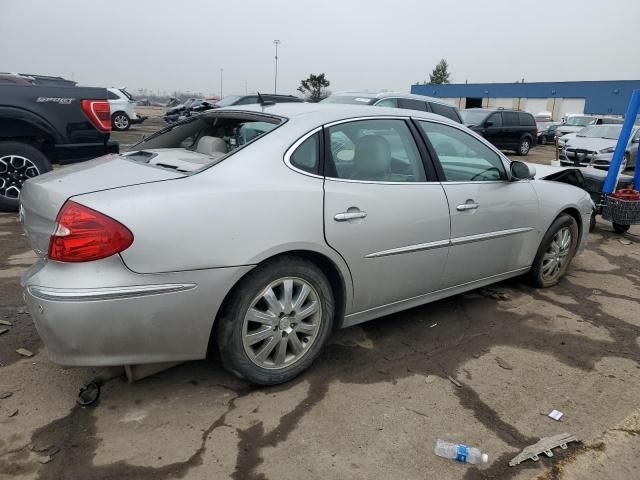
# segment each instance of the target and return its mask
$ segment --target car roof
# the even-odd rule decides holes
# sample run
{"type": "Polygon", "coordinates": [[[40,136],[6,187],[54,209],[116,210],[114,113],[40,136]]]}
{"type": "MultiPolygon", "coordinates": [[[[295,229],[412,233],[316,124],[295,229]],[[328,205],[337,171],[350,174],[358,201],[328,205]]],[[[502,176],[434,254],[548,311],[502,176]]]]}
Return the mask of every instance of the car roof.
{"type": "Polygon", "coordinates": [[[224,107],[213,110],[210,112],[239,111],[254,113],[260,113],[282,117],[293,120],[298,124],[311,128],[337,121],[362,117],[394,116],[408,118],[422,118],[428,120],[435,120],[441,123],[445,123],[460,127],[459,123],[437,114],[415,110],[385,107],[374,107],[363,105],[341,104],[309,103],[277,103],[272,105],[262,106],[258,104],[224,107]]]}
{"type": "Polygon", "coordinates": [[[386,92],[374,93],[351,91],[347,91],[343,92],[337,92],[332,94],[332,96],[344,96],[376,99],[395,98],[404,98],[437,103],[453,107],[454,105],[449,102],[438,98],[422,95],[399,92],[386,92]]]}

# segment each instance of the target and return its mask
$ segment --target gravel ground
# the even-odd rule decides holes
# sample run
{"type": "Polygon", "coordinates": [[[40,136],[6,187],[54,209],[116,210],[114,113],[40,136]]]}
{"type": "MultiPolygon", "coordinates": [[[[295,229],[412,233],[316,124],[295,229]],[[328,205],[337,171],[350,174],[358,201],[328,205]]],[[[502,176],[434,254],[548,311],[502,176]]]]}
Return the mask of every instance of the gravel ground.
{"type": "MultiPolygon", "coordinates": [[[[246,480],[275,479],[476,479],[487,478],[514,479],[640,479],[640,227],[634,227],[623,238],[613,233],[607,223],[599,222],[589,241],[588,250],[575,260],[567,276],[554,288],[538,291],[516,279],[336,332],[314,368],[292,383],[273,388],[253,388],[229,375],[213,360],[186,363],[130,385],[113,369],[62,369],[49,361],[20,296],[19,277],[34,260],[14,214],[0,215],[0,319],[12,323],[0,338],[0,391],[13,394],[0,400],[0,479],[196,479],[229,478],[246,480]],[[543,436],[572,432],[582,440],[552,457],[510,468],[507,462],[523,448],[543,436]],[[489,464],[481,466],[460,465],[432,454],[436,438],[467,442],[489,453],[489,464]],[[92,408],[79,408],[74,401],[80,384],[94,377],[104,382],[100,401],[92,408]],[[544,415],[553,408],[566,413],[559,423],[544,415]],[[14,350],[21,347],[35,352],[32,358],[20,357],[14,350]]],[[[149,124],[127,133],[141,132],[149,124]]]]}

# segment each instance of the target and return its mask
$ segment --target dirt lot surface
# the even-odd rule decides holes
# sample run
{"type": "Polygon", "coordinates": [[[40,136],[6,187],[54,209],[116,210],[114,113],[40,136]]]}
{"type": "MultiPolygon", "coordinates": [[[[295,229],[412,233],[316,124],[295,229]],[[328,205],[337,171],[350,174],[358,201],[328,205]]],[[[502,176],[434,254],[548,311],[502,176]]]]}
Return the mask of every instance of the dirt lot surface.
{"type": "Polygon", "coordinates": [[[252,388],[228,374],[213,360],[186,363],[130,385],[113,369],[62,369],[49,361],[22,301],[18,278],[34,260],[14,214],[0,214],[0,320],[12,323],[0,337],[0,479],[234,479],[513,479],[640,479],[640,228],[634,227],[623,238],[611,232],[610,225],[600,221],[585,254],[575,259],[565,279],[552,289],[536,290],[517,279],[336,332],[318,362],[298,380],[275,388],[252,388]],[[510,468],[507,462],[523,448],[542,437],[564,432],[574,433],[581,440],[547,458],[510,468]],[[490,454],[487,466],[462,465],[433,455],[436,438],[467,442],[490,454]],[[104,381],[101,398],[94,407],[80,408],[74,400],[83,381],[94,378],[104,381]],[[554,408],[565,414],[559,423],[544,415],[554,408]],[[30,359],[16,354],[16,348],[27,348],[35,354],[30,359]]]}

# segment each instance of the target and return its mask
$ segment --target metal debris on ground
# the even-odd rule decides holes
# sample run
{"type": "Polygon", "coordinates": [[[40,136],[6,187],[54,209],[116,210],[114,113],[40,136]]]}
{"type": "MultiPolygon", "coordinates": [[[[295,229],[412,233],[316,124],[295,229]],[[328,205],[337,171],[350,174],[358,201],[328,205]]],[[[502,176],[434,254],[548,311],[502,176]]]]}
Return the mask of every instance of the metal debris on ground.
{"type": "Polygon", "coordinates": [[[553,409],[547,416],[557,421],[559,421],[564,414],[561,412],[557,410],[553,409]]]}
{"type": "Polygon", "coordinates": [[[5,399],[11,397],[13,393],[8,391],[6,392],[0,392],[0,399],[5,399]]]}
{"type": "Polygon", "coordinates": [[[4,334],[5,333],[9,332],[9,329],[7,328],[1,328],[0,331],[0,335],[4,334]]]}
{"type": "Polygon", "coordinates": [[[627,239],[623,238],[619,239],[619,242],[624,245],[631,245],[633,242],[627,239]]]}
{"type": "Polygon", "coordinates": [[[80,389],[76,400],[78,404],[84,407],[89,406],[95,403],[98,399],[100,395],[100,387],[96,381],[87,381],[80,389]]]}
{"type": "Polygon", "coordinates": [[[508,370],[513,370],[513,367],[506,361],[500,357],[496,356],[495,359],[498,365],[502,368],[508,370]]]}
{"type": "Polygon", "coordinates": [[[439,323],[435,323],[429,326],[431,327],[428,328],[433,328],[437,326],[438,324],[439,323]]]}
{"type": "Polygon", "coordinates": [[[448,378],[456,387],[460,388],[463,386],[460,383],[451,376],[448,376],[448,378]]]}
{"type": "Polygon", "coordinates": [[[16,349],[16,353],[17,353],[22,356],[28,357],[32,357],[34,354],[30,350],[23,348],[20,348],[16,349]]]}
{"type": "Polygon", "coordinates": [[[522,452],[512,459],[509,463],[510,466],[515,466],[526,460],[530,459],[535,461],[539,460],[539,455],[543,453],[549,457],[553,457],[552,448],[560,447],[564,450],[568,448],[567,445],[570,442],[576,442],[579,440],[575,435],[567,433],[563,433],[558,435],[541,438],[538,442],[523,449],[522,452]]]}
{"type": "Polygon", "coordinates": [[[12,411],[8,414],[8,418],[9,416],[10,418],[15,416],[20,412],[18,411],[20,410],[16,409],[12,411]]]}
{"type": "Polygon", "coordinates": [[[0,325],[11,326],[13,326],[12,322],[6,320],[0,319],[0,325]]]}

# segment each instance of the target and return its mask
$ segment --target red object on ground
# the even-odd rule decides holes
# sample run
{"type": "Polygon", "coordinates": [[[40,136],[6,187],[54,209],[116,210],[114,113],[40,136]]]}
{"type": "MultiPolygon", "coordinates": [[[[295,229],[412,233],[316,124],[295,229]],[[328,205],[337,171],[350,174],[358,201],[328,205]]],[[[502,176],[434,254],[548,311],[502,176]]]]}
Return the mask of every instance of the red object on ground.
{"type": "Polygon", "coordinates": [[[631,188],[620,189],[615,191],[612,195],[614,197],[623,200],[636,201],[640,201],[640,191],[635,190],[631,188]]]}

